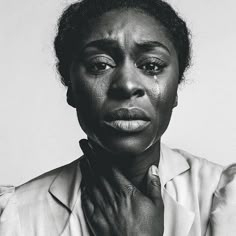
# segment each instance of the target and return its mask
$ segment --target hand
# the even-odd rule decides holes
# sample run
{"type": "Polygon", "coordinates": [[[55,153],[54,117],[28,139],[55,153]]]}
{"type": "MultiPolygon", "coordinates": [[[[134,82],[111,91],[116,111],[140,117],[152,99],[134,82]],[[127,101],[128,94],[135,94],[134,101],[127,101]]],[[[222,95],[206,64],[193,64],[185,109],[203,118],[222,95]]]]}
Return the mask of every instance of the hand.
{"type": "Polygon", "coordinates": [[[143,194],[129,182],[125,176],[120,171],[114,167],[102,173],[95,169],[88,160],[90,158],[94,158],[94,155],[86,140],[79,143],[83,151],[88,158],[81,161],[81,168],[83,177],[82,184],[82,207],[86,220],[91,231],[96,236],[140,236],[159,236],[163,235],[164,227],[164,206],[161,198],[160,181],[158,176],[153,175],[150,167],[147,177],[147,197],[143,194]]]}

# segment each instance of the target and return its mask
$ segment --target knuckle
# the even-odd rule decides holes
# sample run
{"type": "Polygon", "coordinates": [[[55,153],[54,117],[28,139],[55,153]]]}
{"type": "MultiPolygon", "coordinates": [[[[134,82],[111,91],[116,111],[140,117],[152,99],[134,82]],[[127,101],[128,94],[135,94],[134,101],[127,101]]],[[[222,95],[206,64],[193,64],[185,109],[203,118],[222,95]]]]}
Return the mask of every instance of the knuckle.
{"type": "Polygon", "coordinates": [[[159,179],[153,179],[152,181],[151,179],[151,184],[154,186],[161,187],[161,183],[160,183],[159,179]]]}
{"type": "Polygon", "coordinates": [[[128,195],[134,195],[135,193],[135,187],[134,189],[133,185],[129,184],[125,186],[125,190],[128,195]]]}

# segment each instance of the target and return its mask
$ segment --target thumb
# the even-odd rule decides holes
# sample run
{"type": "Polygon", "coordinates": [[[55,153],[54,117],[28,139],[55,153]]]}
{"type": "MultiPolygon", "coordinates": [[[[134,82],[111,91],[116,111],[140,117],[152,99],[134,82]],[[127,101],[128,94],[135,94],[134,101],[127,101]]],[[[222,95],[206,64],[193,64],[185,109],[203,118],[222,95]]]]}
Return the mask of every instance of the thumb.
{"type": "Polygon", "coordinates": [[[158,175],[158,168],[154,165],[153,165],[149,168],[147,178],[147,194],[150,199],[154,202],[154,204],[158,206],[163,205],[163,203],[161,193],[161,186],[160,179],[158,175]]]}

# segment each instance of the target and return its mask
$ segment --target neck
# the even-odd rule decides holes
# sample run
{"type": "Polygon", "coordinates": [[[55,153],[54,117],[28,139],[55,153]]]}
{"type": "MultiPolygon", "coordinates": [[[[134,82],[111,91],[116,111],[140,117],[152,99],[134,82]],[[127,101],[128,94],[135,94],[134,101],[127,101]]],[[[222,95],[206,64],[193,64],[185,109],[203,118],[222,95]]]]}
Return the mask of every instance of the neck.
{"type": "Polygon", "coordinates": [[[155,143],[142,153],[136,155],[124,154],[119,154],[119,155],[111,153],[97,145],[93,141],[89,140],[89,142],[92,146],[95,152],[96,156],[95,164],[103,169],[107,168],[111,168],[113,166],[119,169],[133,185],[141,191],[145,191],[145,177],[150,166],[154,164],[158,166],[160,157],[160,141],[155,143]]]}

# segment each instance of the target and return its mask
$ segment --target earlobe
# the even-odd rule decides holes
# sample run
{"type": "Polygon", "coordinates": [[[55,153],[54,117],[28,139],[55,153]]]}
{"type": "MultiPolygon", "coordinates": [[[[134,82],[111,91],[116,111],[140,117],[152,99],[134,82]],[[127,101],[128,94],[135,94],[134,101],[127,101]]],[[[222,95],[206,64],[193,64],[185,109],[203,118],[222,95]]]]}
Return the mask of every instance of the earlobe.
{"type": "Polygon", "coordinates": [[[71,86],[69,86],[67,92],[67,103],[71,106],[75,108],[76,108],[73,95],[71,86]]]}
{"type": "Polygon", "coordinates": [[[173,108],[177,107],[178,103],[178,95],[176,95],[175,100],[173,106],[173,108]]]}

